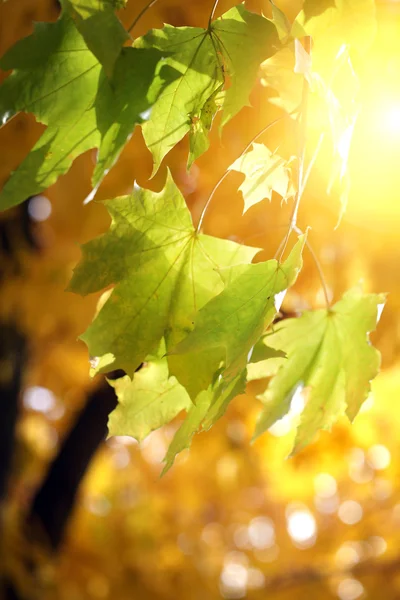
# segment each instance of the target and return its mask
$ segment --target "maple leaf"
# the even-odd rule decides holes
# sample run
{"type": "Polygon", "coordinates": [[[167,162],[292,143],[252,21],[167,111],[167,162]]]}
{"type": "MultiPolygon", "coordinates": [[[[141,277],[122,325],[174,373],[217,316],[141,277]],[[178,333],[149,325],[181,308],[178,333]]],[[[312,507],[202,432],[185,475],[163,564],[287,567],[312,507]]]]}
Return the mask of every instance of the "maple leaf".
{"type": "Polygon", "coordinates": [[[385,295],[363,295],[358,287],[347,292],[331,309],[303,313],[300,318],[283,320],[275,327],[273,332],[264,338],[267,345],[286,353],[287,359],[276,365],[278,369],[264,393],[259,397],[265,406],[257,422],[255,437],[259,436],[278,420],[288,413],[292,397],[299,385],[306,387],[306,405],[301,416],[293,449],[293,453],[298,451],[311,441],[319,429],[330,429],[337,417],[346,412],[350,420],[353,420],[370,389],[370,380],[374,378],[378,372],[380,363],[380,353],[369,344],[368,333],[375,329],[378,315],[378,307],[385,302],[385,295]]]}
{"type": "Polygon", "coordinates": [[[270,347],[265,344],[265,338],[261,338],[254,347],[252,351],[249,364],[247,366],[247,381],[251,381],[265,378],[274,375],[285,359],[287,354],[281,350],[276,350],[270,347]]]}
{"type": "Polygon", "coordinates": [[[79,31],[83,37],[88,47],[93,53],[104,68],[107,75],[111,76],[116,61],[121,51],[123,44],[129,39],[129,35],[116,15],[113,3],[107,0],[62,0],[62,5],[71,15],[79,31]]]}
{"type": "MultiPolygon", "coordinates": [[[[147,145],[152,153],[154,162],[153,175],[156,173],[165,155],[190,131],[193,117],[198,118],[207,102],[225,81],[225,69],[230,79],[230,85],[226,91],[223,106],[222,125],[226,124],[248,101],[248,97],[255,80],[260,63],[274,51],[274,44],[278,42],[275,26],[268,19],[249,12],[241,5],[233,8],[212,23],[209,29],[186,27],[176,28],[166,24],[163,29],[154,29],[134,42],[136,48],[156,48],[164,53],[166,65],[179,72],[179,76],[167,85],[154,104],[149,120],[143,126],[143,134],[147,145]]],[[[197,149],[196,156],[204,149],[204,144],[201,149],[197,149]]]]}
{"type": "Polygon", "coordinates": [[[288,19],[284,13],[276,6],[272,0],[270,0],[272,13],[272,18],[271,20],[274,24],[278,32],[279,38],[284,43],[290,35],[291,25],[288,19]]]}
{"type": "Polygon", "coordinates": [[[192,405],[184,421],[176,433],[169,447],[164,459],[165,465],[161,475],[163,475],[171,468],[177,455],[184,450],[189,448],[194,434],[199,430],[201,423],[210,407],[212,399],[212,396],[208,390],[205,390],[200,393],[196,401],[196,404],[192,405]]]}
{"type": "Polygon", "coordinates": [[[183,410],[188,414],[173,439],[164,459],[166,463],[162,474],[166,473],[172,465],[177,454],[190,446],[193,435],[200,430],[205,431],[212,427],[224,414],[231,400],[245,389],[246,375],[245,370],[226,385],[220,382],[199,394],[194,404],[185,389],[175,378],[169,376],[167,360],[165,356],[165,343],[163,339],[156,355],[147,357],[143,366],[134,375],[132,380],[128,375],[109,382],[116,392],[119,404],[110,414],[108,422],[109,435],[128,435],[141,442],[153,431],[168,423],[183,410]]]}
{"type": "Polygon", "coordinates": [[[290,173],[286,160],[274,152],[272,152],[263,144],[253,143],[252,150],[236,160],[228,169],[244,173],[245,179],[238,189],[242,191],[244,202],[244,213],[252,206],[266,198],[271,200],[273,190],[281,195],[283,199],[286,199],[290,193],[290,173]]]}
{"type": "Polygon", "coordinates": [[[213,22],[211,26],[211,31],[214,36],[219,51],[223,59],[226,71],[230,79],[230,84],[226,91],[221,122],[221,127],[236,115],[244,106],[249,105],[249,96],[255,81],[261,62],[276,52],[280,45],[276,29],[272,22],[259,15],[247,11],[241,3],[231,9],[213,22]]]}
{"type": "MultiPolygon", "coordinates": [[[[1,69],[15,69],[0,87],[0,118],[4,122],[18,111],[32,112],[38,121],[48,126],[44,133],[4,186],[0,194],[0,206],[4,209],[15,205],[53,184],[59,176],[67,171],[75,158],[92,147],[100,147],[99,162],[95,172],[94,185],[98,185],[109,167],[113,165],[136,123],[143,121],[139,115],[151,105],[162,85],[160,55],[156,50],[139,50],[124,48],[115,64],[113,77],[109,81],[96,58],[88,48],[70,16],[64,13],[56,23],[36,23],[33,34],[15,44],[0,61],[1,69]]],[[[168,74],[171,78],[171,68],[168,74]]]]}
{"type": "Polygon", "coordinates": [[[294,44],[291,44],[279,50],[276,54],[264,61],[261,65],[262,77],[261,81],[263,85],[271,87],[277,92],[278,96],[269,98],[269,102],[276,105],[290,113],[294,111],[300,106],[303,86],[303,75],[295,72],[295,59],[294,44]]]}
{"type": "Polygon", "coordinates": [[[147,357],[145,363],[134,375],[132,379],[127,376],[109,382],[115,390],[118,400],[118,405],[110,414],[108,422],[109,435],[128,435],[140,442],[152,431],[169,422],[184,409],[189,410],[193,404],[185,390],[174,377],[169,377],[167,359],[162,357],[165,352],[165,342],[161,343],[158,356],[147,357]]]}
{"type": "MultiPolygon", "coordinates": [[[[217,296],[208,302],[198,314],[193,330],[169,353],[173,355],[185,355],[170,369],[186,388],[190,385],[193,389],[195,380],[201,374],[203,378],[199,383],[199,390],[204,385],[204,374],[202,368],[211,355],[215,364],[217,356],[224,369],[223,376],[228,382],[246,367],[249,352],[272,321],[276,313],[275,297],[294,283],[302,265],[302,251],[306,237],[301,235],[287,260],[281,264],[274,260],[248,265],[237,265],[227,270],[227,281],[225,289],[217,296]],[[197,365],[196,372],[188,374],[188,365],[192,362],[197,365]]],[[[211,384],[215,371],[208,368],[208,376],[211,384]]]]}
{"type": "Polygon", "coordinates": [[[163,475],[171,468],[178,453],[190,447],[193,436],[200,430],[208,430],[225,412],[227,407],[232,399],[244,390],[245,386],[245,370],[226,385],[222,383],[212,386],[208,389],[200,392],[194,404],[190,408],[185,419],[171,442],[164,460],[166,464],[161,474],[163,475]]]}
{"type": "Polygon", "coordinates": [[[347,167],[352,135],[359,109],[356,103],[359,86],[347,49],[343,47],[339,54],[335,55],[334,73],[329,76],[330,71],[321,73],[315,70],[322,66],[326,67],[326,58],[323,45],[320,53],[318,44],[313,50],[312,57],[315,64],[311,70],[310,58],[297,39],[292,44],[288,45],[260,66],[263,74],[262,83],[276,90],[280,96],[269,98],[270,102],[291,113],[300,105],[303,86],[303,74],[309,83],[308,111],[312,118],[308,122],[308,127],[321,133],[328,134],[331,139],[333,147],[333,154],[331,162],[331,171],[327,188],[329,194],[334,184],[338,183],[340,188],[341,218],[346,208],[350,185],[350,180],[347,167]]]}
{"type": "Polygon", "coordinates": [[[223,105],[224,97],[224,93],[217,89],[209,98],[202,108],[199,114],[191,117],[191,128],[189,134],[189,146],[188,169],[189,169],[195,160],[208,149],[210,144],[208,135],[211,128],[214,117],[223,105]]]}
{"type": "Polygon", "coordinates": [[[189,211],[181,194],[169,174],[164,189],[159,193],[136,188],[131,195],[104,202],[112,218],[110,231],[82,247],[83,259],[75,270],[70,286],[71,290],[84,295],[114,284],[115,288],[95,319],[81,338],[87,343],[91,355],[97,357],[112,353],[113,359],[107,362],[107,368],[121,368],[131,374],[161,340],[165,336],[167,348],[175,344],[192,329],[194,316],[209,300],[224,289],[224,281],[219,269],[233,264],[250,262],[258,250],[195,232],[189,211]]]}
{"type": "Polygon", "coordinates": [[[172,69],[166,70],[158,50],[150,49],[123,48],[115,65],[109,87],[102,88],[99,92],[96,101],[97,124],[101,137],[97,159],[92,181],[94,188],[98,187],[104,176],[110,170],[117,160],[121,151],[129,138],[136,124],[143,122],[145,113],[150,109],[165,84],[173,79],[175,75],[172,69]]]}
{"type": "Polygon", "coordinates": [[[201,424],[202,431],[209,430],[225,413],[232,399],[234,398],[245,390],[246,382],[246,371],[245,369],[228,382],[224,382],[221,378],[213,390],[213,399],[207,412],[201,424]]]}

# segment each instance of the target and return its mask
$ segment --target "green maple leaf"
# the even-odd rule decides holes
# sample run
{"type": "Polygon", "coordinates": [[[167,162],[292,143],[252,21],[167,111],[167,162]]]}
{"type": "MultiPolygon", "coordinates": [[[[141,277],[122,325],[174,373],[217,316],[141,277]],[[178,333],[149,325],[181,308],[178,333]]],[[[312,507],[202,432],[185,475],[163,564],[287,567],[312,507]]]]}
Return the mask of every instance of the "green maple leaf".
{"type": "Polygon", "coordinates": [[[167,361],[165,357],[165,344],[163,340],[156,355],[147,357],[143,367],[133,375],[133,379],[127,376],[109,382],[115,389],[119,404],[109,417],[108,424],[109,435],[128,435],[141,442],[153,431],[170,422],[184,409],[187,413],[185,419],[171,443],[165,458],[166,465],[163,474],[171,467],[177,454],[190,446],[191,440],[195,432],[208,430],[217,420],[223,416],[231,400],[244,390],[246,382],[245,370],[227,385],[217,384],[200,393],[194,405],[183,386],[173,377],[169,376],[167,361]]]}
{"type": "Polygon", "coordinates": [[[208,389],[199,394],[195,404],[191,406],[184,421],[176,433],[169,447],[166,455],[164,459],[165,465],[161,475],[164,475],[172,466],[177,455],[184,450],[189,448],[193,437],[200,427],[202,422],[210,407],[212,400],[212,395],[208,389]]]}
{"type": "Polygon", "coordinates": [[[154,50],[137,50],[124,47],[115,65],[113,77],[109,82],[96,58],[89,50],[70,17],[65,12],[56,23],[39,23],[35,25],[34,33],[13,46],[0,61],[1,69],[15,69],[0,87],[0,118],[4,121],[18,111],[31,112],[37,119],[48,127],[31,151],[7,181],[0,194],[0,207],[4,209],[13,206],[52,185],[60,175],[66,172],[75,158],[85,151],[100,146],[99,163],[95,170],[94,185],[98,185],[106,172],[115,161],[136,123],[141,122],[140,113],[150,107],[162,84],[160,54],[154,50]]]}
{"type": "Polygon", "coordinates": [[[205,29],[188,27],[176,28],[166,24],[163,29],[152,30],[142,37],[135,41],[135,47],[142,48],[156,48],[165,54],[165,64],[178,71],[179,75],[171,84],[166,87],[152,108],[150,119],[142,126],[144,139],[153,156],[154,165],[153,174],[157,171],[165,155],[189,132],[191,125],[191,118],[200,113],[203,107],[216,90],[220,88],[223,82],[223,76],[212,38],[205,29]]]}
{"type": "Polygon", "coordinates": [[[121,151],[132,133],[135,125],[143,121],[142,117],[152,106],[164,85],[175,77],[173,70],[165,68],[158,50],[150,49],[123,48],[116,62],[109,86],[100,89],[96,101],[97,124],[101,137],[97,159],[92,181],[94,188],[98,187],[106,173],[110,170],[117,160],[121,151]]]}
{"type": "Polygon", "coordinates": [[[135,47],[146,48],[156,48],[165,54],[165,64],[179,72],[180,76],[164,89],[153,107],[150,118],[143,126],[143,134],[147,145],[152,153],[154,162],[153,174],[157,171],[165,155],[190,131],[193,117],[198,118],[207,102],[225,81],[225,69],[230,79],[230,85],[226,91],[223,108],[222,125],[228,122],[248,101],[248,97],[255,80],[260,63],[273,52],[273,47],[277,40],[275,25],[265,18],[247,11],[243,5],[233,8],[212,23],[209,29],[186,27],[176,28],[166,24],[163,29],[154,29],[134,42],[135,47]]]}
{"type": "Polygon", "coordinates": [[[244,202],[244,213],[252,206],[266,198],[272,200],[272,192],[275,191],[281,195],[283,199],[286,199],[290,193],[290,171],[288,167],[287,161],[274,152],[272,152],[263,144],[253,143],[252,150],[236,160],[228,169],[244,173],[245,179],[238,189],[242,191],[244,202]]]}
{"type": "Polygon", "coordinates": [[[272,20],[278,32],[279,38],[282,42],[286,41],[290,35],[291,25],[288,19],[284,13],[276,6],[272,0],[270,0],[272,11],[272,16],[273,16],[272,20]]]}
{"type": "Polygon", "coordinates": [[[346,412],[350,420],[354,419],[370,389],[370,380],[374,378],[378,372],[380,363],[380,353],[369,344],[368,333],[375,329],[379,306],[385,302],[385,295],[363,295],[358,287],[349,291],[330,309],[304,313],[300,318],[284,320],[277,325],[272,333],[266,336],[265,341],[269,346],[281,350],[287,354],[287,358],[277,365],[279,369],[271,380],[266,391],[260,397],[265,406],[256,426],[255,436],[262,434],[274,423],[288,413],[293,394],[299,385],[306,387],[306,405],[302,413],[293,450],[294,453],[309,443],[320,429],[329,429],[338,416],[346,412]]]}
{"type": "Polygon", "coordinates": [[[243,5],[237,5],[212,23],[211,29],[216,41],[218,49],[223,58],[225,67],[230,79],[230,84],[226,91],[221,122],[221,127],[236,115],[243,106],[249,105],[249,96],[255,81],[261,62],[274,53],[280,45],[275,26],[272,22],[256,14],[246,11],[243,5]]]}
{"type": "Polygon", "coordinates": [[[217,384],[214,390],[213,399],[207,412],[201,424],[202,431],[205,431],[211,428],[225,413],[232,399],[244,392],[246,384],[246,370],[244,370],[228,382],[221,380],[217,384]]]}
{"type": "MultiPolygon", "coordinates": [[[[225,289],[217,296],[208,302],[198,314],[194,328],[170,353],[174,355],[183,355],[181,364],[177,359],[172,371],[187,389],[190,381],[193,390],[195,378],[203,373],[202,363],[206,361],[209,356],[213,356],[213,364],[219,361],[224,367],[223,376],[228,382],[246,367],[249,352],[272,321],[277,311],[275,297],[294,283],[302,265],[302,254],[305,238],[301,236],[286,261],[282,264],[272,260],[255,264],[234,266],[229,270],[225,289]],[[188,374],[188,365],[192,361],[196,366],[196,371],[188,374]]],[[[214,375],[212,369],[208,368],[210,384],[214,375]]],[[[198,383],[200,390],[204,383],[204,378],[198,383]]]]}
{"type": "Polygon", "coordinates": [[[191,406],[183,423],[176,433],[169,447],[166,455],[164,459],[165,465],[161,475],[163,475],[171,468],[178,453],[190,447],[193,436],[200,430],[204,431],[209,429],[225,412],[231,400],[245,389],[245,370],[227,384],[218,384],[214,387],[210,385],[210,388],[199,393],[195,403],[191,406]]]}
{"type": "Polygon", "coordinates": [[[115,410],[110,414],[108,423],[109,435],[128,435],[141,442],[152,431],[168,423],[183,410],[189,410],[193,404],[185,390],[173,376],[169,378],[167,360],[161,356],[165,353],[165,343],[162,343],[158,356],[148,357],[143,367],[133,375],[133,379],[126,376],[110,382],[116,393],[118,400],[118,404],[115,410]]]}
{"type": "Polygon", "coordinates": [[[189,169],[195,160],[205,152],[206,152],[210,144],[208,135],[211,128],[214,117],[223,104],[225,94],[218,89],[209,98],[202,108],[199,115],[194,115],[192,118],[191,128],[189,134],[189,146],[188,169],[189,169]]]}
{"type": "Polygon", "coordinates": [[[266,345],[265,342],[265,338],[261,338],[254,347],[251,356],[251,361],[247,366],[247,381],[251,381],[265,378],[274,375],[286,358],[286,354],[281,350],[277,350],[266,345]]]}
{"type": "Polygon", "coordinates": [[[194,316],[209,300],[223,289],[224,282],[219,269],[237,263],[250,262],[259,249],[242,246],[230,241],[215,238],[195,232],[189,211],[181,194],[169,175],[164,189],[159,193],[142,189],[134,190],[131,196],[124,196],[105,203],[112,218],[110,232],[82,246],[83,259],[75,270],[69,289],[84,295],[114,284],[114,290],[82,338],[87,344],[91,355],[97,357],[112,353],[114,361],[108,361],[108,368],[121,368],[131,374],[160,341],[165,336],[167,348],[177,343],[192,328],[194,316]]]}
{"type": "Polygon", "coordinates": [[[79,31],[83,37],[88,47],[93,53],[104,68],[107,75],[111,76],[116,61],[120,53],[123,44],[129,39],[129,35],[116,15],[113,3],[107,0],[62,0],[62,4],[66,10],[70,13],[79,31]]]}
{"type": "Polygon", "coordinates": [[[94,106],[100,77],[101,68],[97,60],[87,48],[71,19],[65,15],[54,24],[37,23],[32,35],[21,40],[8,51],[0,62],[1,69],[14,69],[13,73],[6,79],[0,88],[0,116],[4,121],[17,111],[32,112],[40,122],[49,126],[27,157],[7,181],[0,195],[0,206],[4,209],[15,205],[52,184],[58,176],[67,170],[76,156],[98,144],[98,136],[94,106]]]}

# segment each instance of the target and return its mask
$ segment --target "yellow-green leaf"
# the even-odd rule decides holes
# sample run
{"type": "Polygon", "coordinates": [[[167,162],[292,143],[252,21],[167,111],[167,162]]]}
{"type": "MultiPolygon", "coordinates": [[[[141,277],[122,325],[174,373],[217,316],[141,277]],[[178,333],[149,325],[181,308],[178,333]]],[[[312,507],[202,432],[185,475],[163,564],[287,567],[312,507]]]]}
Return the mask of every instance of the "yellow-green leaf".
{"type": "Polygon", "coordinates": [[[264,406],[256,427],[255,436],[258,436],[289,412],[292,395],[299,385],[305,388],[306,404],[301,416],[293,451],[298,451],[311,441],[319,429],[329,429],[339,416],[345,412],[352,421],[370,391],[370,382],[378,373],[380,362],[380,354],[369,342],[368,333],[376,328],[379,307],[385,303],[385,295],[363,295],[358,287],[347,292],[330,310],[307,311],[300,318],[284,320],[277,325],[272,333],[266,336],[264,343],[287,354],[287,358],[280,365],[264,393],[260,397],[264,406]]]}

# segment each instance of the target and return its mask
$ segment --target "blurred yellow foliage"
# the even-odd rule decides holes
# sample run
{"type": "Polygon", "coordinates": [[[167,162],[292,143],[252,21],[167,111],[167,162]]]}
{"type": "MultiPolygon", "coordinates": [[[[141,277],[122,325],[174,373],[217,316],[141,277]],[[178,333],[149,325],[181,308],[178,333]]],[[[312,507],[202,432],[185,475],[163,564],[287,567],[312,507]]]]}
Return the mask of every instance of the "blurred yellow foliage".
{"type": "MultiPolygon", "coordinates": [[[[225,417],[210,432],[196,436],[191,450],[178,457],[174,468],[160,480],[161,460],[179,422],[153,433],[141,446],[126,438],[111,438],[99,449],[83,482],[62,550],[56,560],[45,558],[35,573],[35,591],[42,600],[153,599],[273,598],[277,600],[304,598],[351,600],[362,598],[393,600],[400,597],[400,565],[399,406],[400,281],[398,277],[400,213],[397,196],[400,172],[397,163],[400,136],[393,133],[400,104],[399,49],[400,4],[378,4],[378,37],[361,66],[361,94],[363,108],[355,130],[355,139],[350,159],[352,183],[348,209],[339,228],[334,230],[339,210],[338,196],[326,194],[328,152],[323,148],[308,184],[299,217],[301,227],[311,226],[310,240],[322,264],[331,294],[335,298],[361,278],[367,291],[389,291],[389,301],[373,340],[383,355],[383,371],[373,384],[371,395],[352,427],[343,420],[298,455],[287,461],[296,414],[250,445],[250,439],[259,405],[255,397],[261,390],[256,383],[234,401],[225,417]]],[[[34,252],[20,246],[18,230],[13,236],[17,270],[9,268],[6,256],[1,256],[6,275],[1,282],[0,316],[4,320],[15,320],[29,341],[29,361],[24,377],[23,414],[17,426],[18,448],[10,490],[7,528],[14,529],[87,396],[99,382],[90,380],[86,347],[76,339],[91,320],[99,295],[84,299],[64,291],[80,253],[78,246],[106,229],[109,220],[101,203],[82,204],[90,189],[93,155],[87,152],[45,195],[52,209],[47,219],[35,223],[34,234],[39,250],[34,252]],[[48,403],[36,407],[26,400],[33,389],[50,391],[48,403]]],[[[214,183],[257,131],[279,114],[279,109],[268,103],[269,91],[259,84],[252,95],[253,108],[245,108],[218,139],[217,125],[211,133],[211,149],[186,173],[187,140],[180,143],[165,161],[186,198],[196,222],[214,183]]],[[[243,201],[237,190],[242,175],[233,174],[221,188],[205,219],[205,232],[265,248],[262,258],[273,256],[288,220],[288,209],[275,203],[261,202],[242,216],[243,201]]],[[[128,191],[134,179],[141,185],[160,190],[166,175],[166,164],[150,182],[151,158],[137,130],[96,196],[99,201],[128,191]]],[[[0,4],[0,54],[32,30],[32,22],[57,18],[57,5],[49,0],[10,0],[0,4]]],[[[20,114],[0,130],[0,147],[5,150],[0,167],[0,186],[38,138],[41,128],[31,116],[20,114]]],[[[206,26],[211,1],[160,0],[138,24],[135,36],[164,23],[206,26]]],[[[306,254],[305,267],[294,290],[286,298],[283,309],[289,313],[324,304],[319,279],[312,260],[306,254]]],[[[286,146],[293,132],[291,123],[286,121],[265,136],[271,148],[286,146]]],[[[127,26],[145,3],[132,1],[119,15],[127,26]]],[[[275,1],[293,19],[301,2],[275,1]]],[[[266,2],[245,2],[251,10],[270,10],[266,2]]],[[[19,208],[0,216],[11,228],[19,208]]],[[[233,4],[228,0],[221,0],[218,9],[221,13],[233,4]]]]}

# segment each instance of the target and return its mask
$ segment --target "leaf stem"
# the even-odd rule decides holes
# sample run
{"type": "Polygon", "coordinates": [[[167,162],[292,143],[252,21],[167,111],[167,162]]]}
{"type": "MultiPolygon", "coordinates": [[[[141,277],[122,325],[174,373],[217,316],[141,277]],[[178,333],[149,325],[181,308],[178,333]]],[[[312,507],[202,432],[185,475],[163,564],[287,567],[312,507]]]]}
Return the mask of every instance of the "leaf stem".
{"type": "MultiPolygon", "coordinates": [[[[329,297],[327,285],[326,281],[321,264],[310,242],[306,238],[305,244],[309,251],[317,269],[318,273],[321,283],[324,295],[326,306],[329,311],[331,304],[329,297]]],[[[297,234],[301,235],[303,234],[302,230],[295,225],[293,229],[297,234]]]]}
{"type": "Polygon", "coordinates": [[[136,25],[141,18],[158,0],[150,0],[139,13],[134,20],[128,29],[128,33],[131,33],[132,30],[136,25]]]}
{"type": "MultiPolygon", "coordinates": [[[[208,209],[213,197],[218,189],[222,183],[231,172],[228,167],[213,188],[200,216],[196,230],[197,234],[201,229],[204,219],[206,213],[208,209]]],[[[267,125],[254,136],[246,146],[238,157],[239,160],[248,150],[255,140],[272,127],[279,122],[298,111],[296,109],[290,113],[282,115],[267,125]]]]}
{"type": "Polygon", "coordinates": [[[213,18],[214,18],[215,13],[219,0],[214,0],[214,1],[210,14],[208,22],[208,30],[210,30],[213,18]]]}
{"type": "MultiPolygon", "coordinates": [[[[283,244],[281,243],[275,256],[279,256],[278,261],[281,262],[283,256],[291,233],[296,225],[299,207],[303,191],[304,191],[304,172],[306,145],[307,115],[309,88],[309,84],[307,78],[304,76],[299,118],[299,142],[298,159],[297,182],[297,190],[293,208],[287,232],[283,241],[283,244]]],[[[304,38],[305,51],[309,53],[311,52],[311,39],[309,35],[304,38]]]]}

